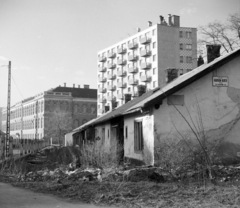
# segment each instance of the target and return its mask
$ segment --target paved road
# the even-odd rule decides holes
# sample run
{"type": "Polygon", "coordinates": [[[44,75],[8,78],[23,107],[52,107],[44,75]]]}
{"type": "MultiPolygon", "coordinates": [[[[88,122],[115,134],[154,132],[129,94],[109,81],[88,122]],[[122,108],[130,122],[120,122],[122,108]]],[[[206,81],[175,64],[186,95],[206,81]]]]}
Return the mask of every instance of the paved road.
{"type": "Polygon", "coordinates": [[[56,196],[47,195],[40,193],[36,193],[29,190],[14,187],[8,184],[2,183],[0,183],[0,208],[100,208],[93,205],[89,205],[78,203],[69,202],[69,201],[55,197],[56,196]]]}

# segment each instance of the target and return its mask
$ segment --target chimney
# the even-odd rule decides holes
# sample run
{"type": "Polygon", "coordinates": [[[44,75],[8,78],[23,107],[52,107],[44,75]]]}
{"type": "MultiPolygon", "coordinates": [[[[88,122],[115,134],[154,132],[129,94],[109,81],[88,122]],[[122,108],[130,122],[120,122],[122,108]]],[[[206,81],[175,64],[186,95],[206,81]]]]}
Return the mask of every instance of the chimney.
{"type": "Polygon", "coordinates": [[[84,89],[89,89],[89,85],[84,85],[84,89]]]}
{"type": "Polygon", "coordinates": [[[61,87],[61,85],[58,86],[61,87]]]}
{"type": "Polygon", "coordinates": [[[112,109],[116,108],[118,104],[118,102],[116,101],[112,101],[112,109]]]}
{"type": "Polygon", "coordinates": [[[160,17],[160,24],[162,24],[164,20],[164,18],[161,14],[159,17],[160,17]]]}
{"type": "Polygon", "coordinates": [[[167,72],[166,79],[166,83],[168,83],[172,81],[178,77],[178,69],[173,68],[169,68],[167,69],[166,70],[166,74],[167,72]]]}
{"type": "Polygon", "coordinates": [[[214,59],[219,57],[220,55],[220,51],[221,45],[216,45],[217,44],[213,45],[206,45],[207,49],[207,62],[209,63],[214,60],[214,59]]]}
{"type": "Polygon", "coordinates": [[[198,57],[197,64],[198,67],[204,64],[204,61],[202,56],[201,55],[198,57]]]}
{"type": "Polygon", "coordinates": [[[109,111],[110,110],[109,106],[105,105],[107,106],[104,106],[105,110],[105,113],[109,111]]]}
{"type": "Polygon", "coordinates": [[[174,25],[173,24],[172,19],[172,15],[171,14],[167,14],[169,15],[168,20],[169,27],[170,26],[174,25]]]}
{"type": "Polygon", "coordinates": [[[78,88],[80,88],[80,85],[78,85],[78,88]]]}
{"type": "Polygon", "coordinates": [[[151,27],[152,26],[152,22],[150,21],[148,21],[148,26],[151,27]]]}
{"type": "Polygon", "coordinates": [[[180,16],[174,15],[173,16],[173,26],[180,27],[180,16]]]}
{"type": "Polygon", "coordinates": [[[64,83],[64,87],[66,87],[66,83],[64,83]]]}
{"type": "Polygon", "coordinates": [[[124,96],[125,103],[129,102],[131,100],[131,96],[133,95],[130,94],[124,94],[125,98],[124,96]]]}
{"type": "Polygon", "coordinates": [[[146,94],[146,86],[144,85],[139,85],[137,86],[138,90],[138,95],[139,97],[142,96],[145,92],[146,94]]]}
{"type": "Polygon", "coordinates": [[[142,30],[139,28],[137,28],[137,32],[140,32],[142,30]]]}
{"type": "Polygon", "coordinates": [[[75,88],[75,84],[73,84],[73,88],[75,88]]]}

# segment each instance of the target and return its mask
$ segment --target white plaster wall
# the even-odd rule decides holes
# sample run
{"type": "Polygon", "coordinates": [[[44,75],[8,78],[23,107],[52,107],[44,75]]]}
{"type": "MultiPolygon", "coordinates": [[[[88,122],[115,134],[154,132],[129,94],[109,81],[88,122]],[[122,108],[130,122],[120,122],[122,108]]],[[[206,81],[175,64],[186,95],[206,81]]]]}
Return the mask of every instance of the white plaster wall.
{"type": "Polygon", "coordinates": [[[124,156],[130,158],[142,161],[146,164],[151,165],[153,165],[154,159],[154,133],[153,116],[151,115],[143,115],[139,113],[135,114],[126,115],[124,118],[124,156]],[[137,118],[142,118],[143,126],[143,134],[144,144],[143,151],[141,152],[137,152],[137,154],[134,150],[134,120],[137,118]],[[128,130],[127,134],[127,138],[126,135],[126,126],[128,130]]]}
{"type": "Polygon", "coordinates": [[[76,132],[72,132],[65,134],[65,146],[72,146],[73,144],[73,136],[72,138],[73,133],[74,133],[76,132]]]}
{"type": "Polygon", "coordinates": [[[100,144],[101,144],[105,151],[109,151],[110,149],[110,144],[111,134],[110,127],[110,123],[105,123],[95,126],[95,129],[97,129],[97,135],[95,135],[95,137],[99,136],[100,137],[100,141],[97,142],[100,144]],[[102,128],[105,128],[105,140],[103,143],[102,138],[102,128]],[[109,130],[109,134],[108,136],[108,132],[109,130]]]}
{"type": "MultiPolygon", "coordinates": [[[[224,65],[213,72],[196,81],[185,88],[174,94],[179,95],[184,95],[185,105],[183,106],[175,105],[192,126],[199,126],[199,119],[202,119],[204,130],[209,133],[210,136],[217,137],[223,137],[228,141],[240,143],[240,139],[238,135],[240,134],[240,125],[238,121],[239,114],[240,96],[240,56],[232,61],[224,65]],[[227,76],[229,80],[229,87],[212,87],[212,76],[227,76]]],[[[159,109],[153,109],[154,118],[156,134],[158,138],[162,139],[174,137],[176,138],[180,136],[177,130],[187,137],[191,134],[190,128],[176,109],[175,107],[167,104],[167,100],[165,99],[159,109]]]]}

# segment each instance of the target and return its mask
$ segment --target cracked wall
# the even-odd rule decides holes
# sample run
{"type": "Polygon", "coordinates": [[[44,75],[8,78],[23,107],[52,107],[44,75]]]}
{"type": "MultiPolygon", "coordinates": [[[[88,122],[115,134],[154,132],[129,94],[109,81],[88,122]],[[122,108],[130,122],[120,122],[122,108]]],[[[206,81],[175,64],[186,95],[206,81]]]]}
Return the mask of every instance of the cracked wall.
{"type": "Polygon", "coordinates": [[[178,105],[174,106],[168,105],[166,99],[163,102],[159,109],[153,109],[155,130],[155,146],[159,145],[159,141],[172,138],[180,140],[182,136],[187,139],[195,139],[192,131],[187,123],[179,113],[176,108],[182,113],[192,127],[201,129],[201,120],[202,122],[204,131],[211,142],[219,143],[219,150],[218,152],[222,158],[231,158],[240,159],[240,121],[239,123],[240,115],[240,58],[238,57],[216,70],[191,84],[174,94],[177,95],[184,95],[184,106],[178,105]],[[228,77],[229,83],[229,87],[214,87],[212,84],[212,76],[221,76],[228,77]]]}

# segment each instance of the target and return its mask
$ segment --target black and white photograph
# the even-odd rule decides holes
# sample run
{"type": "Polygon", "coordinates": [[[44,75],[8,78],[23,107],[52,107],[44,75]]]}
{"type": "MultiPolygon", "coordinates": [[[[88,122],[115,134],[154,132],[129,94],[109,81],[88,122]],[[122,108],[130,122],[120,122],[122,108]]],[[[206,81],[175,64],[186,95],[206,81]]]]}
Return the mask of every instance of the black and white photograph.
{"type": "Polygon", "coordinates": [[[240,0],[64,0],[0,0],[0,208],[197,208],[240,208],[240,0]]]}

